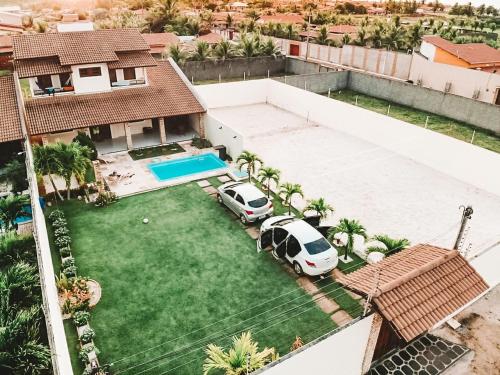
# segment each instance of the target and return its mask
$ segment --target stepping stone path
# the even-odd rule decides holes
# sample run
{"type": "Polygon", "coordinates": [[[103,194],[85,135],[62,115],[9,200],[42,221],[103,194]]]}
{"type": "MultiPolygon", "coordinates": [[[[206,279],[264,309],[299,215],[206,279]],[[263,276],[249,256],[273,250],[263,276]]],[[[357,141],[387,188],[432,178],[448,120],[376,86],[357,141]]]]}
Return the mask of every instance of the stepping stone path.
{"type": "Polygon", "coordinates": [[[231,178],[229,176],[225,175],[221,176],[218,176],[217,178],[220,182],[225,183],[231,181],[231,178]]]}
{"type": "Polygon", "coordinates": [[[217,193],[217,189],[215,187],[211,186],[206,186],[208,187],[204,187],[203,190],[210,195],[216,195],[217,193]]]}
{"type": "Polygon", "coordinates": [[[336,311],[339,310],[340,306],[335,302],[331,299],[327,297],[324,293],[317,293],[313,298],[313,299],[322,311],[327,314],[331,314],[336,311]]]}
{"type": "Polygon", "coordinates": [[[344,325],[348,323],[353,319],[347,312],[343,310],[339,310],[331,316],[331,318],[339,327],[344,325]]]}
{"type": "Polygon", "coordinates": [[[249,227],[246,228],[248,229],[245,229],[246,232],[252,239],[257,240],[259,236],[259,229],[253,226],[249,227]]]}
{"type": "Polygon", "coordinates": [[[317,286],[312,282],[310,278],[306,276],[302,276],[297,279],[297,282],[300,287],[305,290],[308,294],[313,295],[319,292],[319,290],[317,286]]]}
{"type": "Polygon", "coordinates": [[[211,186],[210,182],[207,180],[201,180],[196,182],[201,188],[205,188],[211,186]]]}

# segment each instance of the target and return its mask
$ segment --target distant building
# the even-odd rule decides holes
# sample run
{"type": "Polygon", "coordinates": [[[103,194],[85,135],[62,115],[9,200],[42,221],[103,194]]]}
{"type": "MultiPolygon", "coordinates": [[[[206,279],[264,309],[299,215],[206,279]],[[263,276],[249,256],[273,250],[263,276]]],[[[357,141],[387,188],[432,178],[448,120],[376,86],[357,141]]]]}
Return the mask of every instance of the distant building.
{"type": "Polygon", "coordinates": [[[491,47],[484,43],[475,43],[459,44],[453,43],[438,36],[424,36],[420,49],[420,53],[429,60],[433,62],[446,64],[500,74],[500,51],[491,47]]]}
{"type": "Polygon", "coordinates": [[[23,24],[23,19],[25,16],[24,14],[10,11],[6,10],[0,10],[0,34],[22,33],[24,29],[23,24]]]}
{"type": "Polygon", "coordinates": [[[94,30],[94,24],[90,21],[83,21],[79,22],[77,21],[75,22],[65,22],[57,23],[56,28],[57,32],[69,32],[86,31],[90,31],[94,30]]]}
{"type": "Polygon", "coordinates": [[[173,33],[146,33],[142,35],[143,37],[148,44],[150,49],[150,53],[156,58],[161,58],[163,53],[170,48],[170,46],[179,44],[180,40],[178,36],[173,33]]]}
{"type": "Polygon", "coordinates": [[[303,17],[299,14],[296,14],[293,13],[289,14],[278,14],[265,16],[261,16],[256,22],[256,23],[261,24],[271,23],[294,24],[303,24],[305,21],[303,17]]]}

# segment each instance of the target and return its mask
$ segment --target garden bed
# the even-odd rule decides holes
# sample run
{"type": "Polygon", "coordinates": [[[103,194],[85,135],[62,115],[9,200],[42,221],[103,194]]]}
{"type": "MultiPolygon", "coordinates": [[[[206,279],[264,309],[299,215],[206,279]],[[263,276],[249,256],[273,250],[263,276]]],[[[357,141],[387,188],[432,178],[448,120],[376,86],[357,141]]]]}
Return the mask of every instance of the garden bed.
{"type": "Polygon", "coordinates": [[[164,145],[147,148],[132,150],[127,153],[131,156],[133,160],[137,160],[155,157],[174,154],[184,152],[186,151],[177,143],[173,143],[168,145],[164,145]]]}

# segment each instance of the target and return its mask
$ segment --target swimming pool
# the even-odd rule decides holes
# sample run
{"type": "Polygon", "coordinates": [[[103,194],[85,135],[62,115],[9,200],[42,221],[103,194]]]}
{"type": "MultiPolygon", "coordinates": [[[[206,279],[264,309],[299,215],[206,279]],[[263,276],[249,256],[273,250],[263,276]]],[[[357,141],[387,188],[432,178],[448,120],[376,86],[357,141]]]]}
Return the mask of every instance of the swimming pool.
{"type": "Polygon", "coordinates": [[[148,167],[155,177],[160,181],[164,181],[176,178],[197,174],[202,172],[213,171],[219,169],[227,168],[227,164],[211,152],[206,154],[198,155],[168,161],[159,163],[152,163],[148,164],[148,167]]]}

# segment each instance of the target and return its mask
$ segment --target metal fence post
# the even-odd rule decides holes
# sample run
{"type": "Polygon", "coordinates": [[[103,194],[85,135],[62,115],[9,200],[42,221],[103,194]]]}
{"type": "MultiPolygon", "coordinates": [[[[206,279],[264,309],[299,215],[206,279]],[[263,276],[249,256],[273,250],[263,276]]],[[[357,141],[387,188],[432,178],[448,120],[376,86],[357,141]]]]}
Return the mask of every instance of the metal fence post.
{"type": "Polygon", "coordinates": [[[390,109],[391,105],[389,103],[387,111],[387,115],[391,114],[390,113],[390,109]]]}
{"type": "Polygon", "coordinates": [[[244,82],[246,79],[246,71],[245,73],[244,71],[243,76],[244,82]]]}
{"type": "Polygon", "coordinates": [[[425,127],[426,130],[428,126],[429,116],[426,116],[425,127]]]}
{"type": "Polygon", "coordinates": [[[221,74],[219,74],[219,83],[221,83],[221,74]]]}
{"type": "Polygon", "coordinates": [[[328,98],[330,98],[331,94],[331,88],[329,88],[328,91],[328,98]]]}
{"type": "Polygon", "coordinates": [[[358,95],[356,95],[355,100],[356,107],[358,104],[358,95]]]}
{"type": "Polygon", "coordinates": [[[270,71],[268,68],[267,73],[267,78],[270,78],[270,71]]]}
{"type": "Polygon", "coordinates": [[[476,131],[474,128],[473,133],[473,135],[472,135],[470,143],[473,144],[473,143],[475,136],[476,131]]]}

